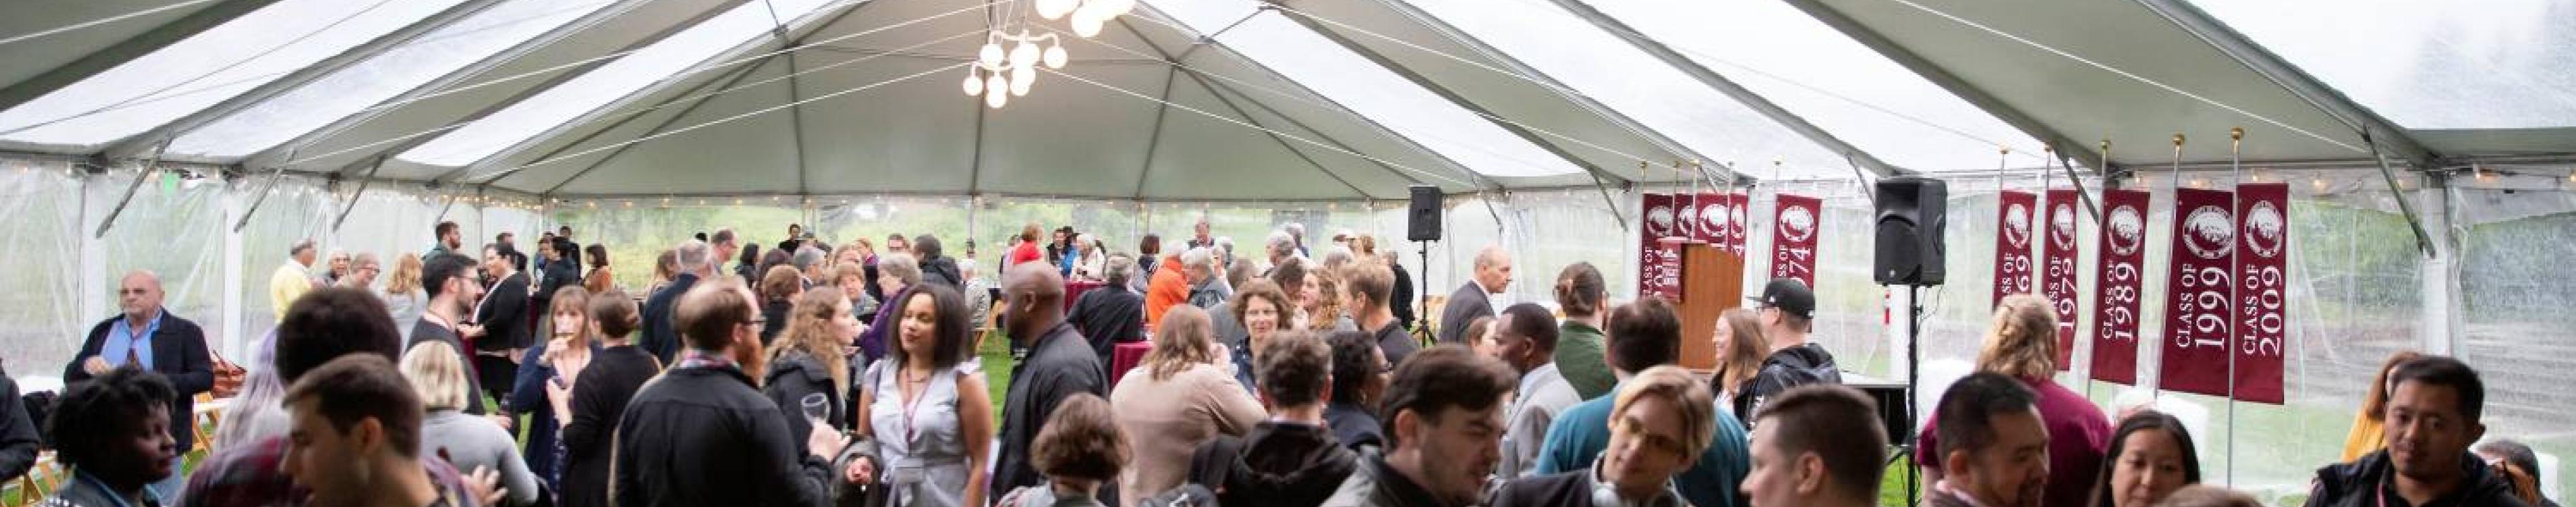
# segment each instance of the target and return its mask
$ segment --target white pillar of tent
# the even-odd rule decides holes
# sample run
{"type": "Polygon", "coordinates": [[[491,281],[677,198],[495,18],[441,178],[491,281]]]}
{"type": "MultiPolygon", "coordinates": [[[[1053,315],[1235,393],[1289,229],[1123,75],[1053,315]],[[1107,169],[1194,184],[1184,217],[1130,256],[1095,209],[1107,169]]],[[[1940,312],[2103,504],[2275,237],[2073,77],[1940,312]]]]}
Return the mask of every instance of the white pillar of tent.
{"type": "Polygon", "coordinates": [[[2419,273],[2422,300],[2419,332],[2422,350],[2432,354],[2453,355],[2457,338],[2464,334],[2464,325],[2459,313],[2459,257],[2454,226],[2456,214],[2451,186],[2440,177],[2427,177],[2425,190],[2414,193],[2432,202],[2430,206],[2421,206],[2424,232],[2429,235],[2435,251],[2434,257],[2422,261],[2419,273]]]}
{"type": "Polygon", "coordinates": [[[225,194],[220,200],[223,209],[222,284],[219,327],[225,342],[216,345],[218,352],[237,361],[252,356],[242,352],[244,343],[251,342],[241,335],[244,321],[242,299],[244,271],[241,266],[243,254],[242,232],[233,226],[241,220],[246,204],[234,190],[252,187],[245,177],[226,185],[225,194]]]}
{"type": "Polygon", "coordinates": [[[95,189],[114,169],[95,174],[83,173],[79,175],[81,191],[80,226],[75,229],[79,236],[79,262],[75,286],[79,321],[87,322],[91,319],[105,318],[111,311],[106,304],[111,300],[101,295],[109,293],[107,279],[105,240],[95,233],[97,225],[105,214],[100,202],[93,202],[97,195],[95,189]]]}

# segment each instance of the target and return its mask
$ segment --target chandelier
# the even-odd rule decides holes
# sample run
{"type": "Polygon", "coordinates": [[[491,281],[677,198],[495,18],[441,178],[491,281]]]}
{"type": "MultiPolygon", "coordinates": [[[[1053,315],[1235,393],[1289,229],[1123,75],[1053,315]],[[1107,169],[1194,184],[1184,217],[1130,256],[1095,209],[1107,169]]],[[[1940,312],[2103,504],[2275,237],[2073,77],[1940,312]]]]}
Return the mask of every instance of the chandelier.
{"type": "MultiPolygon", "coordinates": [[[[1034,33],[1024,25],[1013,30],[997,29],[987,32],[987,42],[981,46],[961,86],[968,96],[982,96],[989,107],[1002,108],[1012,96],[1024,96],[1030,92],[1037,74],[1036,67],[1041,64],[1052,69],[1062,69],[1070,60],[1060,37],[1055,33],[1034,33]]],[[[1075,35],[1085,38],[1097,36],[1108,22],[1133,10],[1138,0],[1034,0],[1034,9],[1039,16],[1049,21],[1066,19],[1075,35]]]]}

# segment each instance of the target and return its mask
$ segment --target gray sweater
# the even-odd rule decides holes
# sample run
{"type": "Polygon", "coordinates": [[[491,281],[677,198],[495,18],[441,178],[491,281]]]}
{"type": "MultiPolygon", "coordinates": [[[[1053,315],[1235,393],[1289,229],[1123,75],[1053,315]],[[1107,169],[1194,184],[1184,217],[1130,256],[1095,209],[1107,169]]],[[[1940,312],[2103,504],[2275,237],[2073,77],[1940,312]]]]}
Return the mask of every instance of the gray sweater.
{"type": "Polygon", "coordinates": [[[420,441],[423,455],[444,456],[460,473],[473,474],[477,469],[488,468],[500,474],[501,484],[507,491],[506,505],[532,505],[538,496],[537,478],[530,471],[511,434],[481,416],[468,415],[453,409],[440,409],[428,413],[421,427],[420,441]]]}

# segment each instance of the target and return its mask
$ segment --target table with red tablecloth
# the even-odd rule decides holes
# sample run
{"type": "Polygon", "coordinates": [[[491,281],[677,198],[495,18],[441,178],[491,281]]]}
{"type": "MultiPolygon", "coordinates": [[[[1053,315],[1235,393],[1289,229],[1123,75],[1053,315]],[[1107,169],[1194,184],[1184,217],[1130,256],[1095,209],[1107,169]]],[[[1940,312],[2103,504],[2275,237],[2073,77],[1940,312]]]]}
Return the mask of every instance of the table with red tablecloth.
{"type": "Polygon", "coordinates": [[[1148,341],[1119,343],[1114,346],[1110,368],[1108,372],[1112,387],[1116,386],[1125,373],[1139,365],[1144,357],[1151,348],[1152,344],[1148,341]]]}

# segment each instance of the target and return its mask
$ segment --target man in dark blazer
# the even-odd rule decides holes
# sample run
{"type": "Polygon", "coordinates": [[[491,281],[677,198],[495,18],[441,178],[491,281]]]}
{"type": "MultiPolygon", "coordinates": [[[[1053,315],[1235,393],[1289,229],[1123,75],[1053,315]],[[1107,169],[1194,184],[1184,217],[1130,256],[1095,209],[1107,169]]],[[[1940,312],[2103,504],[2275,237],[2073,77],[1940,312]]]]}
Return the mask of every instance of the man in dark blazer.
{"type": "Polygon", "coordinates": [[[637,345],[656,356],[661,364],[670,365],[681,347],[680,337],[674,325],[673,314],[679,296],[686,293],[701,279],[712,275],[715,259],[711,258],[713,245],[701,240],[689,240],[674,249],[679,271],[671,282],[657,292],[650,295],[641,309],[641,338],[637,345]]]}
{"type": "Polygon", "coordinates": [[[1513,281],[1510,256],[1498,246],[1488,246],[1475,257],[1471,281],[1460,287],[1445,303],[1438,326],[1437,339],[1440,344],[1464,343],[1469,337],[1462,336],[1467,326],[1476,316],[1491,316],[1496,313],[1489,295],[1504,293],[1513,281]]]}
{"type": "MultiPolygon", "coordinates": [[[[134,366],[163,375],[177,392],[169,410],[171,435],[182,454],[194,444],[193,401],[196,394],[210,391],[215,381],[211,359],[202,329],[197,324],[169,313],[162,305],[164,293],[158,277],[147,271],[134,271],[123,277],[118,291],[121,314],[96,324],[62,375],[66,384],[81,382],[119,367],[134,366]]],[[[175,495],[186,479],[184,473],[177,473],[152,487],[164,495],[175,495]]],[[[183,458],[174,459],[173,470],[179,471],[183,458]]]]}

